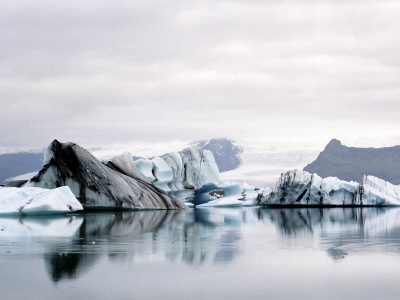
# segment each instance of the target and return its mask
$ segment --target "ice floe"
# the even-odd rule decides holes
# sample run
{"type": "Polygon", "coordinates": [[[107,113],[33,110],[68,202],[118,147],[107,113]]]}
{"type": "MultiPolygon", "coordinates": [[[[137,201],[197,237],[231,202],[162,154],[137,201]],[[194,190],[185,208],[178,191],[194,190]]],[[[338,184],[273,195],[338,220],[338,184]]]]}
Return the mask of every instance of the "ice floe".
{"type": "Polygon", "coordinates": [[[51,214],[57,214],[83,210],[81,203],[77,200],[69,188],[65,186],[53,189],[46,189],[34,187],[17,188],[13,187],[0,187],[0,215],[14,215],[19,214],[28,215],[51,214]]]}

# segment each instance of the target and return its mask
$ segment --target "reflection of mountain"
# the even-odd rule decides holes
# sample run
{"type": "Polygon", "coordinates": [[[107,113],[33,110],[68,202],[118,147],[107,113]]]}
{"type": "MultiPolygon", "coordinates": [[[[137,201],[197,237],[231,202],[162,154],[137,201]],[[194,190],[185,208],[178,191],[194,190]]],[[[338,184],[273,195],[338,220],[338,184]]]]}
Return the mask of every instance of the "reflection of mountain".
{"type": "Polygon", "coordinates": [[[353,252],[383,252],[398,252],[400,245],[400,209],[396,208],[369,207],[367,208],[337,208],[321,209],[317,208],[269,209],[260,209],[260,219],[268,219],[275,224],[282,236],[286,236],[293,239],[300,235],[303,240],[304,234],[320,238],[322,240],[320,243],[330,256],[335,259],[340,259],[353,252]]]}

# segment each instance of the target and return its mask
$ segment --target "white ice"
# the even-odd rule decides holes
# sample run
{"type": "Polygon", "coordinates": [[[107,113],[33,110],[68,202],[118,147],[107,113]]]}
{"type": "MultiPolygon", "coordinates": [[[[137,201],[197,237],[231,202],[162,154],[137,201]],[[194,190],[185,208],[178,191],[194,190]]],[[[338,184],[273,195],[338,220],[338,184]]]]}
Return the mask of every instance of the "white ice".
{"type": "Polygon", "coordinates": [[[384,203],[387,205],[400,205],[400,185],[394,185],[386,181],[373,176],[364,176],[363,180],[364,192],[364,196],[368,201],[369,203],[378,205],[384,203]]]}
{"type": "Polygon", "coordinates": [[[197,189],[206,184],[214,184],[218,186],[224,186],[226,184],[221,177],[212,152],[207,150],[202,151],[197,146],[193,146],[180,152],[172,152],[163,157],[156,157],[151,160],[144,159],[140,159],[135,162],[137,169],[148,179],[156,185],[166,191],[177,191],[187,189],[197,189]]]}
{"type": "Polygon", "coordinates": [[[239,207],[243,205],[244,201],[240,200],[238,200],[238,196],[229,196],[227,197],[222,197],[215,200],[210,201],[206,203],[199,205],[196,206],[196,208],[209,207],[239,207]]]}
{"type": "Polygon", "coordinates": [[[0,188],[0,214],[5,215],[21,214],[26,215],[58,214],[81,210],[83,210],[83,208],[79,201],[74,196],[69,187],[65,186],[50,190],[34,187],[15,188],[13,187],[4,187],[0,188]]]}
{"type": "Polygon", "coordinates": [[[163,159],[159,157],[154,157],[151,161],[153,165],[153,173],[156,179],[155,183],[169,183],[174,180],[173,179],[173,174],[172,170],[163,159]]]}
{"type": "Polygon", "coordinates": [[[148,159],[142,158],[135,161],[134,162],[138,170],[151,182],[155,181],[156,179],[153,174],[152,172],[153,168],[153,162],[148,159]]]}
{"type": "Polygon", "coordinates": [[[181,155],[177,152],[174,152],[167,154],[163,159],[168,166],[169,166],[172,171],[173,175],[173,179],[169,184],[169,188],[174,191],[182,190],[186,189],[184,187],[184,178],[185,176],[183,168],[183,164],[181,155]]]}

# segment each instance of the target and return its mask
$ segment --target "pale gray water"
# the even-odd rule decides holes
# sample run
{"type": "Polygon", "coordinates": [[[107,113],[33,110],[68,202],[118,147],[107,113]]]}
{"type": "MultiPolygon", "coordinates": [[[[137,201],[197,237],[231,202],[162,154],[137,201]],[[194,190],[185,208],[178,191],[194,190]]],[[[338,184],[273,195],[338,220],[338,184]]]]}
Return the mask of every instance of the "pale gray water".
{"type": "Polygon", "coordinates": [[[400,208],[375,208],[285,209],[239,208],[225,209],[211,208],[207,209],[190,209],[183,211],[152,211],[117,213],[91,213],[49,218],[0,218],[0,299],[279,299],[400,299],[400,208]]]}

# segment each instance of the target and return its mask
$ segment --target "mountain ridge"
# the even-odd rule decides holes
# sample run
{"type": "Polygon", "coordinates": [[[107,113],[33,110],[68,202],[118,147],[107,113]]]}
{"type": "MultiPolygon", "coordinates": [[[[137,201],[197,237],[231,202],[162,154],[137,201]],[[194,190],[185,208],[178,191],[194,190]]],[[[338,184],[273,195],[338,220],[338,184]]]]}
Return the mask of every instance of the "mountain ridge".
{"type": "Polygon", "coordinates": [[[304,167],[303,170],[311,173],[315,173],[322,177],[326,177],[333,176],[348,181],[352,180],[361,183],[364,175],[372,175],[378,177],[396,185],[400,184],[400,145],[390,147],[374,148],[371,147],[367,148],[349,147],[344,145],[337,139],[332,139],[326,146],[324,150],[318,155],[317,159],[304,167]]]}

